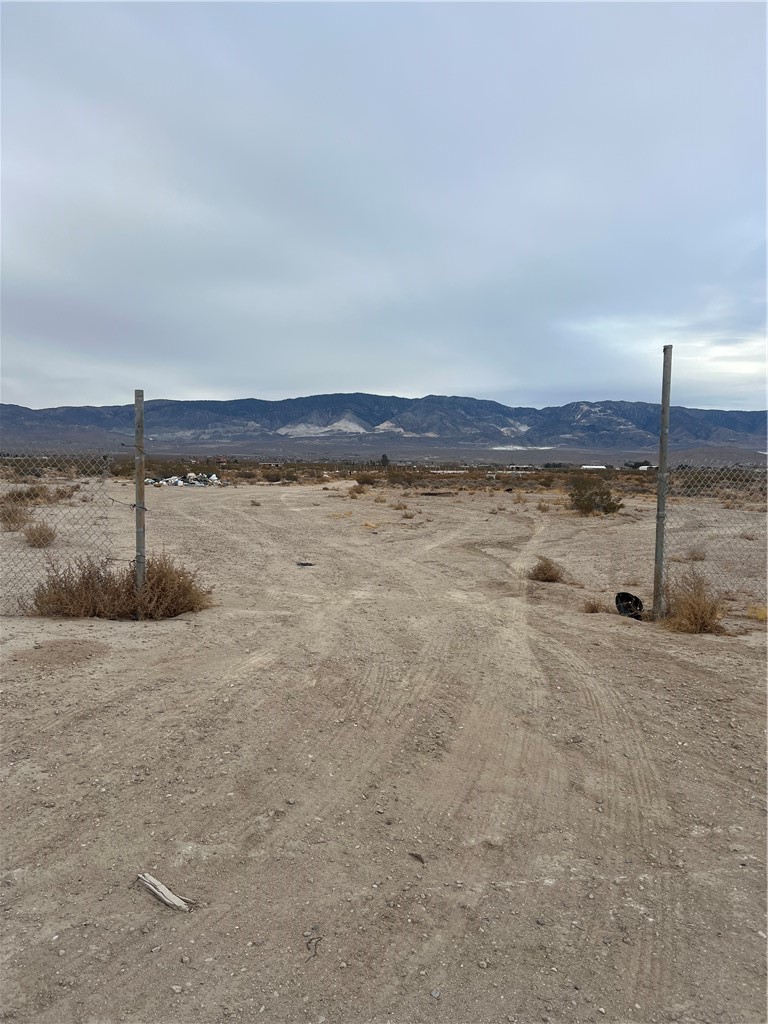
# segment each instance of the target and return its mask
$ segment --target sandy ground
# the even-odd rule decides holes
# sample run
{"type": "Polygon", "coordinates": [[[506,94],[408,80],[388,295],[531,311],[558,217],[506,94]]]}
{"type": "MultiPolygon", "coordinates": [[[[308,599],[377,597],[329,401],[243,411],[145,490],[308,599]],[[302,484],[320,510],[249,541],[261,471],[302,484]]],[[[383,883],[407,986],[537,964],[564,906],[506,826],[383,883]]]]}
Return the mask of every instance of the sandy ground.
{"type": "MultiPolygon", "coordinates": [[[[651,624],[580,610],[585,597],[629,589],[649,601],[654,503],[636,500],[615,518],[586,520],[497,496],[406,497],[413,519],[368,494],[356,500],[316,487],[151,490],[149,543],[201,569],[218,602],[211,611],[158,623],[3,620],[3,1020],[44,1024],[267,1022],[473,1022],[604,1021],[757,1022],[765,1020],[765,634],[755,622],[735,636],[680,636],[651,624]],[[168,910],[132,882],[145,870],[197,904],[189,915],[168,910]],[[531,584],[524,574],[540,552],[565,565],[569,583],[531,584]]],[[[130,511],[115,505],[124,557],[131,555],[130,511]]]]}

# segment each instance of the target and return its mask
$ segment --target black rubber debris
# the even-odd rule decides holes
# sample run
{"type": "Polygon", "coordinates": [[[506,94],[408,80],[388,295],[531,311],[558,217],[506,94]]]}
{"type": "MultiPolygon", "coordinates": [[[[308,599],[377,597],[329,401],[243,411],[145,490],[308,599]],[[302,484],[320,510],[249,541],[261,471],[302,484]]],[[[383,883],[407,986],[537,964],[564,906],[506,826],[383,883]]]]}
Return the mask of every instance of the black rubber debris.
{"type": "Polygon", "coordinates": [[[627,592],[619,592],[616,596],[615,601],[617,610],[620,615],[633,618],[637,620],[641,620],[641,614],[644,607],[641,599],[627,592]]]}
{"type": "Polygon", "coordinates": [[[297,561],[296,564],[299,567],[311,567],[315,565],[315,563],[303,561],[297,561]]]}

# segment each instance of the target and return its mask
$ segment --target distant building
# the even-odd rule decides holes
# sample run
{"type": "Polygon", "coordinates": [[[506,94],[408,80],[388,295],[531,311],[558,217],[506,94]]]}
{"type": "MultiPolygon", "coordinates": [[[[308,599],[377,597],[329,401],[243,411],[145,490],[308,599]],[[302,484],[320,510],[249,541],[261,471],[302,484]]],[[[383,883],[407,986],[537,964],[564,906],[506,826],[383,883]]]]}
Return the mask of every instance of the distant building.
{"type": "Polygon", "coordinates": [[[583,465],[579,468],[582,470],[606,470],[608,466],[602,465],[583,465]]]}

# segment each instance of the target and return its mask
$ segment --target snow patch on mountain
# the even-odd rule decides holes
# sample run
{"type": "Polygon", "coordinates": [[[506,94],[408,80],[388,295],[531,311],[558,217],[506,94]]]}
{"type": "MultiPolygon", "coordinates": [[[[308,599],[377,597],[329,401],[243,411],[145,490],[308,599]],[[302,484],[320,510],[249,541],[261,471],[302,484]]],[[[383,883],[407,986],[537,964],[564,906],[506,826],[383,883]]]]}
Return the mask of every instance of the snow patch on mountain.
{"type": "Polygon", "coordinates": [[[304,422],[292,424],[279,428],[275,433],[289,437],[301,437],[318,436],[335,433],[356,434],[368,433],[368,429],[356,421],[346,417],[325,426],[304,422]]]}

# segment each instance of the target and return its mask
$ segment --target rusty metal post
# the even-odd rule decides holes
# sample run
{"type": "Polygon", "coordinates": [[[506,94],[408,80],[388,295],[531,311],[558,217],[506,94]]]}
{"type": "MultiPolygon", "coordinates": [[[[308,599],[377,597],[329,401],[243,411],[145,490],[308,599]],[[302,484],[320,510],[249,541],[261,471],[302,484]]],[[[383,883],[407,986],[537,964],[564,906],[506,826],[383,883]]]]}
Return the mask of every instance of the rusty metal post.
{"type": "Polygon", "coordinates": [[[653,604],[652,614],[655,620],[664,616],[664,555],[666,520],[666,504],[668,484],[668,450],[671,382],[672,345],[665,345],[663,349],[663,369],[658,469],[657,478],[657,506],[654,569],[653,604]]]}
{"type": "Polygon", "coordinates": [[[135,533],[136,537],[135,578],[137,592],[141,590],[145,582],[146,568],[145,535],[145,467],[144,408],[144,390],[135,390],[135,533]]]}

